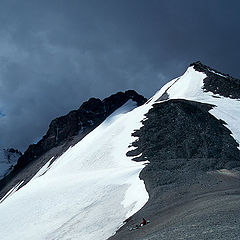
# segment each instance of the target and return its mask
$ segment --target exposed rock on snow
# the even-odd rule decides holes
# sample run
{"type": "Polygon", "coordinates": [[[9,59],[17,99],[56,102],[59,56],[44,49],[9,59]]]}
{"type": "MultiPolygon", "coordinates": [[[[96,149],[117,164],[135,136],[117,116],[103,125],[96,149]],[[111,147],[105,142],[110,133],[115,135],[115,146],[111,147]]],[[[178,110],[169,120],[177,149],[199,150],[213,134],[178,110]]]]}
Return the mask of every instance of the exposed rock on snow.
{"type": "Polygon", "coordinates": [[[218,94],[222,96],[231,98],[236,99],[240,99],[240,80],[232,77],[227,74],[224,74],[205,65],[198,61],[189,66],[193,66],[196,71],[202,72],[206,74],[207,76],[204,80],[204,85],[203,87],[205,91],[209,91],[215,94],[218,94]]]}

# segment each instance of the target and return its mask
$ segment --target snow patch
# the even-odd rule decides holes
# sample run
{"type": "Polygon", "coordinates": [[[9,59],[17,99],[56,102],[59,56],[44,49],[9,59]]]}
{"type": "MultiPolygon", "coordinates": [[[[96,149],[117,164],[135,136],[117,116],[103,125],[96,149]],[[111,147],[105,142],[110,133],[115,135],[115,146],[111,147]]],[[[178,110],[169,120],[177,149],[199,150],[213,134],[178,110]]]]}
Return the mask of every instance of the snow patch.
{"type": "Polygon", "coordinates": [[[209,71],[213,73],[222,77],[227,78],[225,75],[219,73],[214,71],[215,70],[208,69],[209,71]]]}

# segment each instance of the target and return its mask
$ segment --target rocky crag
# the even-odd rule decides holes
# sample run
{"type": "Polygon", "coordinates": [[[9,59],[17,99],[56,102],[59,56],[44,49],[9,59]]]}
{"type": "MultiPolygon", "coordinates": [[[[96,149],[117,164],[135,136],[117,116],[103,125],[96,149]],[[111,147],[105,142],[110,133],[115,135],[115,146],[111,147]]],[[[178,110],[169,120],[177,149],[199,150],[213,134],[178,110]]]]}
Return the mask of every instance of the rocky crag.
{"type": "Polygon", "coordinates": [[[206,74],[207,76],[204,80],[204,90],[207,92],[211,92],[215,94],[218,94],[222,96],[227,97],[234,99],[240,99],[240,80],[230,76],[229,74],[225,74],[220,72],[205,65],[199,61],[194,63],[193,63],[189,66],[193,66],[196,71],[202,72],[206,74]]]}
{"type": "Polygon", "coordinates": [[[137,106],[139,106],[145,103],[147,99],[137,93],[133,90],[129,90],[125,92],[119,92],[103,100],[92,98],[82,104],[79,109],[70,112],[66,115],[55,119],[50,123],[49,128],[45,136],[36,144],[30,145],[23,155],[19,159],[12,172],[0,181],[0,198],[4,196],[10,189],[18,183],[24,181],[25,185],[47,161],[53,156],[55,156],[54,160],[71,146],[79,141],[87,134],[95,128],[117,109],[123,105],[129,100],[135,101],[137,106]]]}

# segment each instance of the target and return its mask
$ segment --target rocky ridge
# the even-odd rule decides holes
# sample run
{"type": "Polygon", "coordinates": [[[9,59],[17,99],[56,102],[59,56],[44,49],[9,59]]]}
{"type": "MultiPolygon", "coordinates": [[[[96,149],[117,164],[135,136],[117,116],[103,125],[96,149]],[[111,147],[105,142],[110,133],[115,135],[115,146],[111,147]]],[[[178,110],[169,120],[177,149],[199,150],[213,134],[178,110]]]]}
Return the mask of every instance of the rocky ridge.
{"type": "Polygon", "coordinates": [[[54,155],[55,157],[53,161],[70,146],[73,145],[79,141],[87,134],[104,121],[110,114],[123,105],[129,100],[135,101],[137,106],[144,104],[147,100],[133,90],[129,90],[125,92],[119,92],[102,100],[95,98],[91,98],[82,104],[79,109],[70,112],[66,115],[55,119],[50,123],[49,128],[45,136],[36,144],[31,144],[19,159],[13,170],[10,174],[0,181],[0,199],[11,187],[24,180],[26,184],[47,161],[54,155]],[[27,167],[28,171],[21,171],[27,167]],[[29,172],[27,174],[22,172],[29,172]],[[9,184],[11,180],[12,184],[9,184]]]}
{"type": "Polygon", "coordinates": [[[37,144],[33,144],[29,146],[29,147],[20,159],[15,167],[17,169],[24,167],[28,162],[33,160],[37,158],[49,150],[56,146],[60,144],[67,139],[79,134],[84,133],[87,129],[96,127],[108,117],[112,113],[121,106],[131,99],[136,102],[138,106],[142,105],[147,100],[132,90],[124,92],[119,92],[107,98],[102,101],[96,98],[91,98],[86,102],[83,103],[78,110],[71,111],[66,115],[55,119],[50,123],[49,128],[46,134],[37,144]]]}
{"type": "Polygon", "coordinates": [[[218,71],[203,64],[199,61],[190,64],[190,66],[193,66],[196,71],[202,72],[206,74],[207,76],[204,80],[204,91],[208,92],[209,91],[215,94],[218,94],[222,96],[227,97],[234,99],[240,99],[240,79],[237,79],[233,77],[228,74],[225,74],[218,71]]]}

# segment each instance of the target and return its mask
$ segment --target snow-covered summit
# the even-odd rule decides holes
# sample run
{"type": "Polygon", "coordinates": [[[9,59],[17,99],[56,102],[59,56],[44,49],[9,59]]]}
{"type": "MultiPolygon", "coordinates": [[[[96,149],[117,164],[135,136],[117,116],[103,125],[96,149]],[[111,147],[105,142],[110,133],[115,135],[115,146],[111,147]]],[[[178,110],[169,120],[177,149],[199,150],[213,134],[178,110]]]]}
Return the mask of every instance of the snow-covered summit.
{"type": "Polygon", "coordinates": [[[186,71],[182,76],[172,80],[161,89],[155,96],[153,100],[156,102],[165,100],[170,99],[183,99],[195,101],[203,103],[207,103],[216,106],[209,112],[213,115],[218,119],[223,120],[232,133],[233,136],[238,143],[240,143],[240,131],[239,127],[240,111],[240,80],[233,78],[227,74],[223,74],[204,65],[199,62],[197,62],[190,65],[186,71]]]}

